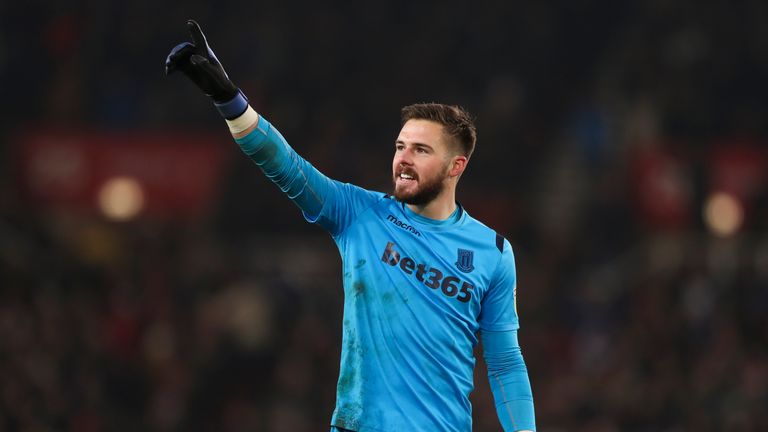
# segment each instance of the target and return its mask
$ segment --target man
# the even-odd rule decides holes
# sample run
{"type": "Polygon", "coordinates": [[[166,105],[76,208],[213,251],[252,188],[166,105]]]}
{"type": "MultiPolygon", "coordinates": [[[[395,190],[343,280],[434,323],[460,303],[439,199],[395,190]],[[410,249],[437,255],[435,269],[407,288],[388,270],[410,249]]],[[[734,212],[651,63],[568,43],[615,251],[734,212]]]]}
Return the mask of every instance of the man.
{"type": "Polygon", "coordinates": [[[535,430],[534,411],[528,375],[517,340],[518,319],[515,307],[516,273],[510,242],[474,219],[455,200],[456,185],[469,160],[477,137],[470,117],[461,108],[437,104],[410,105],[402,110],[402,130],[397,138],[392,166],[394,191],[391,196],[329,179],[296,154],[276,129],[249,106],[243,94],[228,78],[196,22],[187,22],[193,40],[174,47],[166,61],[166,74],[179,69],[213,100],[242,150],[299,206],[308,222],[319,224],[331,234],[342,256],[344,277],[344,309],[343,340],[336,406],[331,419],[331,431],[471,431],[470,393],[473,387],[474,348],[479,330],[499,419],[505,431],[535,430]]]}

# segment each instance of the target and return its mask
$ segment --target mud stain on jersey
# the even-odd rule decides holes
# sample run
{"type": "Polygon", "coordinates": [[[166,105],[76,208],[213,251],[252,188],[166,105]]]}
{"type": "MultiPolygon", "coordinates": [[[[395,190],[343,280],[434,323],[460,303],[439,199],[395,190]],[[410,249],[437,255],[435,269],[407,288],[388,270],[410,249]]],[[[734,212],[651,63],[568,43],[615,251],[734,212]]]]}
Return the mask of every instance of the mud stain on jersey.
{"type": "Polygon", "coordinates": [[[359,386],[360,375],[359,372],[361,361],[363,354],[363,349],[360,345],[357,339],[356,331],[349,324],[349,320],[344,320],[344,349],[342,363],[338,382],[337,389],[340,394],[348,394],[353,391],[359,386]]]}
{"type": "Polygon", "coordinates": [[[383,303],[387,305],[392,304],[392,303],[394,299],[394,293],[391,291],[387,291],[382,295],[382,299],[383,303]]]}
{"type": "Polygon", "coordinates": [[[362,281],[355,281],[353,284],[353,291],[356,297],[357,296],[364,295],[366,290],[366,286],[364,282],[362,281]]]}
{"type": "Polygon", "coordinates": [[[338,392],[344,394],[348,394],[355,385],[356,381],[357,373],[357,367],[344,367],[338,381],[338,392]]]}

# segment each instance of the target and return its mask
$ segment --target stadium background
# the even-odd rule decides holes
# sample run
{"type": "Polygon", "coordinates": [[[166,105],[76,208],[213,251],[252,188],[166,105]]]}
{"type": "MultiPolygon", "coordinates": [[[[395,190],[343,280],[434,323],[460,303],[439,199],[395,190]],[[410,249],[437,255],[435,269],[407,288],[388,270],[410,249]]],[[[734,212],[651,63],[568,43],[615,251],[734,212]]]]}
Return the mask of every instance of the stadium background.
{"type": "MultiPolygon", "coordinates": [[[[388,191],[392,142],[399,128],[399,107],[413,102],[438,101],[463,105],[478,117],[479,146],[459,189],[459,198],[469,212],[504,234],[514,246],[518,260],[520,336],[534,391],[540,431],[768,431],[768,130],[768,3],[763,1],[519,2],[275,2],[51,1],[0,2],[0,79],[3,104],[0,132],[0,429],[12,431],[327,431],[338,368],[342,295],[337,252],[326,233],[304,223],[298,211],[237,149],[210,103],[181,76],[163,77],[163,62],[170,48],[187,38],[183,20],[196,17],[232,78],[302,154],[331,177],[388,191]]],[[[480,362],[474,400],[475,431],[499,430],[480,362]]]]}

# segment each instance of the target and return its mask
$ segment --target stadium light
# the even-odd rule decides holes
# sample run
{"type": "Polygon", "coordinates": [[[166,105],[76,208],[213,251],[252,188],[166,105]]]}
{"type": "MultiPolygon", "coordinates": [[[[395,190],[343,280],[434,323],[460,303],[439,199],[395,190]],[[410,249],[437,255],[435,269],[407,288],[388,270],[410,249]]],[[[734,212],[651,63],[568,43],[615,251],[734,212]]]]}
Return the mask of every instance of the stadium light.
{"type": "Polygon", "coordinates": [[[127,221],[137,216],[142,210],[144,206],[144,193],[140,183],[135,179],[131,177],[113,177],[104,182],[99,191],[98,197],[99,207],[102,212],[107,218],[118,221],[127,221]]]}
{"type": "Polygon", "coordinates": [[[737,233],[741,227],[744,219],[744,210],[742,205],[738,199],[731,194],[723,192],[715,192],[710,195],[706,201],[704,208],[704,220],[709,230],[715,235],[719,237],[730,237],[737,233]]]}

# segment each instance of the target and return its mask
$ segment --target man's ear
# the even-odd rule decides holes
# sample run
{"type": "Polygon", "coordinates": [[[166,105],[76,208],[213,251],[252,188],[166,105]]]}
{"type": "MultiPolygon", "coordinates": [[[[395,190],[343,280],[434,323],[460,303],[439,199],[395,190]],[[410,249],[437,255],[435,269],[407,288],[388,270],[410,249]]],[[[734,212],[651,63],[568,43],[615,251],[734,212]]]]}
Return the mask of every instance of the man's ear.
{"type": "Polygon", "coordinates": [[[448,175],[451,177],[457,177],[461,175],[464,171],[468,162],[468,158],[463,155],[458,155],[453,157],[450,166],[448,175]]]}

